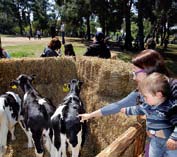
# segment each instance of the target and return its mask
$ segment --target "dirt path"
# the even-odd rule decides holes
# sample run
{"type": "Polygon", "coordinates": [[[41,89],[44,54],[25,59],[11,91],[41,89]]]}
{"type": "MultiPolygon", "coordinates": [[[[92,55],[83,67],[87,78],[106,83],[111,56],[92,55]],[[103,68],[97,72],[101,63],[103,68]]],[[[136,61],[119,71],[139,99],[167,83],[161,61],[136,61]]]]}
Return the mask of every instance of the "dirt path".
{"type": "Polygon", "coordinates": [[[51,38],[47,37],[49,38],[43,38],[40,40],[32,38],[31,39],[30,41],[28,38],[24,37],[1,37],[2,46],[4,47],[7,46],[21,45],[32,44],[44,44],[44,45],[49,42],[51,38]]]}

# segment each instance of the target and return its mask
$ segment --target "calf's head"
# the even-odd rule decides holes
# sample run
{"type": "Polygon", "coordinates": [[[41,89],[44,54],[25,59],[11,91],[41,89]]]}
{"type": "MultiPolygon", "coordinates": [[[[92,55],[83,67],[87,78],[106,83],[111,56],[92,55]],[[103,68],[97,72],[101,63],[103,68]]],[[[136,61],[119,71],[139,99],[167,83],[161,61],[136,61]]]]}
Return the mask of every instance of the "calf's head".
{"type": "Polygon", "coordinates": [[[11,87],[16,87],[20,86],[23,91],[25,92],[25,88],[29,88],[31,86],[33,79],[34,81],[35,75],[31,75],[31,76],[24,74],[22,74],[20,75],[15,79],[17,80],[13,80],[10,84],[11,87]]]}
{"type": "Polygon", "coordinates": [[[68,82],[68,86],[70,93],[75,93],[77,95],[81,94],[80,93],[81,87],[83,83],[83,82],[76,79],[72,79],[70,82],[69,84],[68,82]]]}

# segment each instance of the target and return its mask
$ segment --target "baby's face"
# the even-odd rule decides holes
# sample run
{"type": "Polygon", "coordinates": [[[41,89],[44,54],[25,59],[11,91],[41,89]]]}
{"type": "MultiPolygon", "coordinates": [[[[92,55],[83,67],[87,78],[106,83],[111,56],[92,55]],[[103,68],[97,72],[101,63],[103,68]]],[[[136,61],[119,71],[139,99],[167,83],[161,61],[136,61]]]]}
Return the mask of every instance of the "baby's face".
{"type": "Polygon", "coordinates": [[[149,92],[144,92],[143,94],[145,102],[150,105],[152,106],[161,104],[164,100],[166,98],[163,97],[161,92],[157,92],[156,94],[153,94],[149,92]]]}

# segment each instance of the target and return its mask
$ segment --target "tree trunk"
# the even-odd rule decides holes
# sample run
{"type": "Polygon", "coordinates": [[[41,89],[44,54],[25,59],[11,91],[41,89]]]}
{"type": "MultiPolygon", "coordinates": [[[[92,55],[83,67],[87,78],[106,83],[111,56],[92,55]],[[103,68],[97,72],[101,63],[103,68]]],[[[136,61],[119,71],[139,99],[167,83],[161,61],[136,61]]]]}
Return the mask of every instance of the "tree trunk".
{"type": "Polygon", "coordinates": [[[89,41],[91,39],[90,34],[90,16],[87,16],[86,18],[87,32],[87,40],[89,41]]]}
{"type": "Polygon", "coordinates": [[[143,15],[142,4],[142,0],[139,0],[138,5],[138,35],[139,49],[142,50],[144,49],[144,31],[143,20],[142,13],[143,15]]]}
{"type": "MultiPolygon", "coordinates": [[[[131,23],[130,18],[131,14],[130,16],[130,11],[132,3],[132,1],[130,1],[130,4],[129,4],[125,3],[125,16],[126,30],[125,44],[125,48],[128,50],[130,50],[132,47],[132,43],[131,28],[131,23]]],[[[129,3],[129,1],[127,2],[129,3]]]]}
{"type": "Polygon", "coordinates": [[[20,30],[20,34],[23,35],[23,31],[22,20],[20,14],[20,7],[18,7],[17,14],[18,23],[20,30]]]}
{"type": "Polygon", "coordinates": [[[28,18],[29,30],[29,34],[31,38],[32,36],[32,27],[30,17],[30,12],[28,12],[28,18]]]}

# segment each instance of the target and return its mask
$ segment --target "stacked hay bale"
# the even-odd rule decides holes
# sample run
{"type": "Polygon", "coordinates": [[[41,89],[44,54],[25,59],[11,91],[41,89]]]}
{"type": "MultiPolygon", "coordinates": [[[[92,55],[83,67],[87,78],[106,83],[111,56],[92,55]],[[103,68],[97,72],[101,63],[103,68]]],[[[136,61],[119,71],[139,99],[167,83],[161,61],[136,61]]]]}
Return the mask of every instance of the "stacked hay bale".
{"type": "MultiPolygon", "coordinates": [[[[29,74],[27,75],[35,74],[36,78],[33,83],[34,87],[45,97],[47,97],[52,100],[55,105],[56,105],[61,102],[61,101],[66,94],[66,93],[63,92],[63,84],[66,83],[70,82],[71,79],[76,78],[77,78],[75,61],[73,59],[69,58],[40,58],[36,59],[32,58],[26,59],[13,59],[5,60],[5,59],[0,61],[0,89],[1,87],[0,94],[1,94],[9,90],[13,90],[9,87],[11,81],[15,79],[21,74],[29,74]]],[[[20,89],[18,89],[14,91],[20,93],[21,96],[23,94],[22,93],[20,89]]]]}
{"type": "MultiPolygon", "coordinates": [[[[132,65],[119,60],[107,60],[95,58],[86,58],[82,57],[77,59],[77,67],[78,77],[86,82],[84,89],[82,92],[82,96],[85,102],[87,112],[91,112],[104,106],[108,104],[119,100],[128,94],[132,90],[135,88],[135,84],[133,82],[132,77],[130,74],[132,65]]],[[[120,113],[119,114],[113,115],[91,120],[88,122],[90,123],[89,128],[89,136],[87,144],[90,149],[90,154],[86,153],[83,157],[88,157],[95,156],[103,149],[107,146],[131,126],[137,122],[136,117],[128,117],[120,113]]]]}
{"type": "MultiPolygon", "coordinates": [[[[12,80],[22,73],[29,74],[36,74],[36,79],[34,82],[34,87],[45,97],[50,98],[55,105],[59,104],[62,100],[66,94],[62,90],[63,84],[68,82],[74,78],[78,78],[84,82],[83,87],[81,91],[81,97],[85,105],[86,111],[89,112],[93,111],[110,103],[117,101],[130,92],[135,86],[133,83],[132,78],[130,74],[131,68],[131,64],[125,63],[119,60],[108,60],[96,58],[86,57],[77,57],[76,62],[71,58],[59,58],[48,58],[26,59],[20,59],[0,60],[0,94],[13,89],[10,89],[9,85],[12,80]]],[[[88,136],[81,156],[87,157],[91,157],[95,156],[115,139],[131,126],[137,122],[136,117],[131,117],[127,118],[124,114],[118,114],[88,121],[89,127],[88,136]]],[[[33,150],[23,149],[23,144],[27,141],[25,136],[21,129],[17,129],[17,141],[9,143],[8,152],[6,157],[24,157],[29,157],[34,156],[33,150]]],[[[22,94],[21,90],[18,88],[15,92],[22,94]]],[[[45,157],[49,156],[46,153],[45,157]]]]}

